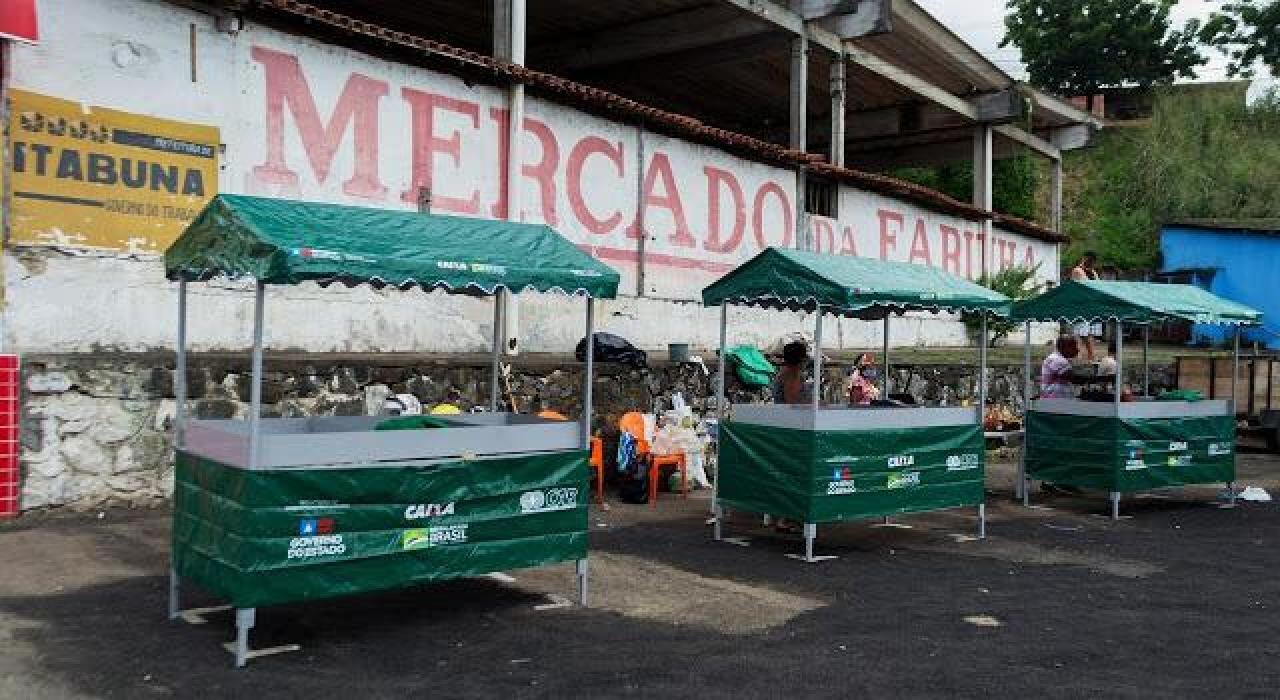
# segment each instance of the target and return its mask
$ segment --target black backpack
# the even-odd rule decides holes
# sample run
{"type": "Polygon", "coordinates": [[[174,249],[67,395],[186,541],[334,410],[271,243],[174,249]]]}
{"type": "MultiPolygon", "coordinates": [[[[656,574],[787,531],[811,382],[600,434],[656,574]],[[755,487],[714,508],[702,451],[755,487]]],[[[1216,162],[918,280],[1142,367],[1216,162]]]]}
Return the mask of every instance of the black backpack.
{"type": "MultiPolygon", "coordinates": [[[[595,332],[594,337],[593,361],[598,362],[610,362],[627,364],[637,367],[647,367],[647,355],[644,351],[637,348],[624,338],[607,332],[595,332]]],[[[586,337],[578,343],[575,352],[575,357],[580,362],[585,362],[586,337]]]]}

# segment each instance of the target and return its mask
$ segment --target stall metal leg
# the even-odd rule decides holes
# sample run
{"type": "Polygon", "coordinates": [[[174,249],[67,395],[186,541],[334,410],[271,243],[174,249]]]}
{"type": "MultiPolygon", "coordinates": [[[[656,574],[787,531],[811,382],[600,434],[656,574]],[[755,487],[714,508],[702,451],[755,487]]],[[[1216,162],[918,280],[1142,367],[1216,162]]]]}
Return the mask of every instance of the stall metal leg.
{"type": "Polygon", "coordinates": [[[579,604],[583,607],[589,606],[589,572],[588,559],[584,558],[576,561],[576,570],[578,590],[579,604]]]}
{"type": "Polygon", "coordinates": [[[1032,486],[1032,480],[1023,473],[1022,480],[1022,503],[1024,507],[1030,507],[1030,493],[1032,486]]]}
{"type": "Polygon", "coordinates": [[[1230,507],[1236,506],[1237,502],[1237,491],[1234,482],[1227,482],[1226,486],[1228,494],[1228,502],[1230,507]]]}
{"type": "Polygon", "coordinates": [[[234,650],[235,668],[242,668],[246,665],[249,655],[249,632],[256,624],[256,608],[236,608],[235,613],[236,637],[234,650]]]}
{"type": "Polygon", "coordinates": [[[715,504],[712,511],[713,519],[713,540],[718,541],[722,541],[722,529],[724,518],[724,513],[723,509],[719,504],[715,504]]]}
{"type": "Polygon", "coordinates": [[[180,583],[179,577],[175,569],[171,565],[169,573],[168,619],[172,620],[177,618],[181,610],[180,583]]]}
{"type": "Polygon", "coordinates": [[[986,539],[986,507],[985,503],[980,503],[978,506],[978,539],[986,539]]]}
{"type": "Polygon", "coordinates": [[[1119,512],[1121,496],[1120,492],[1112,491],[1114,492],[1110,492],[1111,512],[1111,516],[1112,520],[1119,521],[1119,512]]]}
{"type": "Polygon", "coordinates": [[[817,531],[817,523],[804,523],[802,529],[804,540],[804,554],[786,554],[788,558],[796,559],[808,563],[816,563],[836,559],[839,557],[832,555],[828,555],[818,556],[814,555],[814,543],[816,539],[817,531]]]}

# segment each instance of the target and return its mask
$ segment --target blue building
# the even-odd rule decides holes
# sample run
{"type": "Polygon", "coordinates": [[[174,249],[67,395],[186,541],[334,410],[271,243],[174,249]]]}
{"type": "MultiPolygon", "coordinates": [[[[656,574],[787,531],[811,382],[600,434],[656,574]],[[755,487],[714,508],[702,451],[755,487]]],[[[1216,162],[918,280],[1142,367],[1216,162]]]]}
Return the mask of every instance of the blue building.
{"type": "MultiPolygon", "coordinates": [[[[1215,220],[1173,221],[1162,226],[1160,236],[1162,271],[1159,276],[1162,281],[1195,284],[1225,298],[1239,302],[1260,310],[1265,314],[1263,327],[1245,330],[1242,342],[1272,348],[1280,347],[1280,220],[1215,220]]],[[[1192,342],[1224,343],[1229,341],[1231,332],[1227,327],[1195,325],[1192,329],[1192,342]]]]}

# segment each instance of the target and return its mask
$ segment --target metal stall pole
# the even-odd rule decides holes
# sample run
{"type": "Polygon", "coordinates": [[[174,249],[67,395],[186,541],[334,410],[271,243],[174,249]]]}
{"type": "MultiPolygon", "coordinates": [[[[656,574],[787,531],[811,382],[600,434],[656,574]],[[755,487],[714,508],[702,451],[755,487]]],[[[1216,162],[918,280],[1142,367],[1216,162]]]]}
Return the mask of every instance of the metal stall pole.
{"type": "MultiPolygon", "coordinates": [[[[1121,399],[1123,384],[1123,323],[1117,319],[1114,323],[1114,333],[1116,348],[1116,375],[1114,383],[1114,394],[1113,398],[1116,420],[1120,418],[1121,399]]],[[[1110,495],[1112,516],[1112,520],[1119,520],[1120,491],[1112,491],[1110,495]]]]}
{"type": "Polygon", "coordinates": [[[500,297],[502,289],[496,289],[493,298],[493,329],[491,367],[491,386],[489,407],[491,412],[497,412],[499,408],[499,385],[501,369],[500,362],[502,326],[503,321],[502,306],[500,297]]]}
{"type": "Polygon", "coordinates": [[[261,389],[263,370],[263,338],[265,295],[266,284],[260,281],[256,284],[255,297],[251,375],[250,437],[248,462],[250,470],[259,467],[259,454],[261,411],[261,389]]]}
{"type": "Polygon", "coordinates": [[[822,383],[823,361],[822,345],[823,313],[819,304],[816,314],[814,344],[813,379],[814,385],[812,395],[812,406],[815,413],[820,409],[822,396],[822,383]]]}
{"type": "MultiPolygon", "coordinates": [[[[187,331],[187,279],[180,279],[178,291],[178,309],[176,351],[176,367],[174,384],[176,401],[173,444],[176,449],[183,446],[186,412],[187,386],[186,339],[187,331]]],[[[180,581],[171,557],[169,576],[168,618],[172,620],[177,617],[181,607],[180,581]]]]}
{"type": "MultiPolygon", "coordinates": [[[[820,304],[816,304],[816,314],[814,340],[814,356],[812,406],[815,416],[815,421],[821,405],[823,360],[822,345],[823,313],[820,304]]],[[[809,562],[814,562],[813,547],[817,531],[817,523],[804,522],[802,530],[805,543],[804,561],[809,562]]]]}
{"type": "Polygon", "coordinates": [[[1144,335],[1143,340],[1143,388],[1142,395],[1146,397],[1150,396],[1150,370],[1149,357],[1150,335],[1150,324],[1148,323],[1143,326],[1144,335]]]}
{"type": "Polygon", "coordinates": [[[583,445],[584,449],[590,450],[593,403],[594,337],[594,305],[592,297],[586,296],[586,336],[584,382],[584,405],[582,418],[583,426],[583,445]]]}
{"type": "Polygon", "coordinates": [[[1029,447],[1029,434],[1028,425],[1031,409],[1032,386],[1031,347],[1032,321],[1028,320],[1025,324],[1024,347],[1024,385],[1023,442],[1019,465],[1018,481],[1015,487],[1015,497],[1021,498],[1024,506],[1029,506],[1029,485],[1027,477],[1027,454],[1029,447]]]}
{"type": "MultiPolygon", "coordinates": [[[[986,377],[988,357],[988,313],[984,311],[982,315],[980,336],[979,340],[980,346],[980,364],[978,380],[979,388],[978,426],[981,433],[985,432],[985,408],[988,394],[986,377]]],[[[979,539],[985,539],[986,525],[985,492],[984,490],[983,500],[978,504],[978,514],[979,518],[978,531],[979,539]]],[[[985,461],[985,437],[982,444],[984,463],[985,461]]]]}
{"type": "MultiPolygon", "coordinates": [[[[1233,339],[1233,367],[1231,386],[1231,398],[1228,406],[1232,427],[1232,434],[1234,438],[1237,418],[1237,409],[1236,395],[1239,376],[1240,358],[1241,325],[1236,324],[1233,339]]],[[[1236,493],[1233,482],[1227,482],[1227,489],[1231,506],[1236,505],[1236,493]]],[[[1232,449],[1232,459],[1236,450],[1232,449]]]]}
{"type": "MultiPolygon", "coordinates": [[[[594,330],[594,300],[589,294],[586,298],[586,337],[584,379],[584,400],[582,420],[582,448],[589,453],[591,448],[593,413],[594,330]]],[[[576,562],[576,569],[580,605],[585,607],[589,604],[588,581],[588,559],[584,557],[576,562]]]]}
{"type": "MultiPolygon", "coordinates": [[[[256,285],[255,294],[253,340],[251,367],[251,395],[249,449],[248,462],[250,470],[256,469],[260,462],[259,454],[261,423],[263,365],[263,345],[265,294],[266,284],[259,280],[256,285]]],[[[256,621],[256,608],[236,608],[235,613],[236,637],[234,645],[235,664],[237,668],[245,666],[249,653],[248,635],[256,621]]]]}
{"type": "Polygon", "coordinates": [[[890,309],[885,306],[885,315],[883,323],[883,373],[881,379],[881,399],[885,400],[889,400],[889,385],[890,363],[889,353],[890,333],[890,309]]]}
{"type": "Polygon", "coordinates": [[[721,540],[723,514],[718,503],[718,488],[722,467],[721,457],[724,434],[724,423],[727,413],[726,407],[727,323],[727,302],[722,302],[720,306],[719,351],[719,363],[717,375],[717,398],[716,467],[712,482],[711,512],[713,520],[713,536],[715,540],[721,540]]]}

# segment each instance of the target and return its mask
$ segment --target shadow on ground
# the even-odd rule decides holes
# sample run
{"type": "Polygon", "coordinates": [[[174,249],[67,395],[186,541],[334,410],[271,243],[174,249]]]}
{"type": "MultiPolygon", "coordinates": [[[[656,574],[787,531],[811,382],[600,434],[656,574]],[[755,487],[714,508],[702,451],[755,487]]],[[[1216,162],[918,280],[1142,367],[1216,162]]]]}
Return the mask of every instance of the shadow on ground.
{"type": "MultiPolygon", "coordinates": [[[[295,643],[303,650],[255,661],[236,672],[219,644],[231,637],[231,613],[213,613],[203,626],[165,620],[166,514],[54,518],[0,532],[6,563],[0,586],[0,695],[38,697],[267,696],[271,697],[548,696],[846,697],[856,695],[936,697],[1247,695],[1274,696],[1280,687],[1280,584],[1280,511],[1275,504],[1249,504],[1227,511],[1210,504],[1212,488],[1126,501],[1127,520],[1111,523],[1102,497],[1058,499],[1035,511],[1014,506],[1005,492],[992,498],[989,540],[963,541],[974,530],[972,510],[902,518],[911,529],[856,523],[822,529],[818,549],[839,559],[809,566],[782,556],[799,549],[799,538],[778,535],[745,515],[733,519],[728,534],[747,537],[748,547],[711,542],[704,501],[665,498],[657,512],[625,506],[592,514],[593,607],[541,609],[550,595],[573,596],[572,567],[512,572],[516,580],[472,579],[388,593],[261,610],[253,642],[258,647],[295,643]]],[[[188,605],[213,605],[218,601],[191,595],[188,605]]]]}

